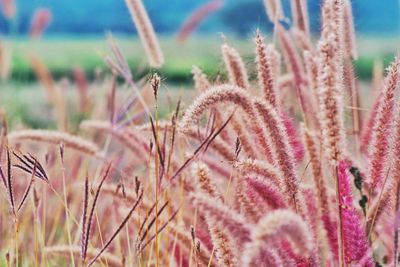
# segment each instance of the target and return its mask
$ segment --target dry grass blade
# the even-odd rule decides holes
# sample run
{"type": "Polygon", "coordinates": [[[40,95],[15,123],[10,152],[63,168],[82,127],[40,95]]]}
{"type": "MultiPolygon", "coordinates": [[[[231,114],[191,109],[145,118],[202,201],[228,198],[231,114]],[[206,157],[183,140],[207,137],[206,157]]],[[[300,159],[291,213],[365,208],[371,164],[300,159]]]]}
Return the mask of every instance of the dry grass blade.
{"type": "Polygon", "coordinates": [[[42,180],[48,183],[49,183],[49,180],[47,175],[43,167],[36,158],[31,155],[31,154],[19,156],[16,152],[13,152],[14,156],[16,156],[23,165],[15,164],[13,166],[18,168],[28,173],[32,174],[42,180]]]}
{"type": "Polygon", "coordinates": [[[6,152],[7,158],[7,180],[8,178],[7,186],[11,208],[13,214],[16,218],[15,204],[14,193],[12,180],[11,163],[10,151],[8,147],[7,148],[6,152]]]}
{"type": "Polygon", "coordinates": [[[141,201],[143,196],[143,189],[141,189],[141,191],[136,201],[129,212],[128,213],[123,221],[119,226],[117,229],[103,247],[98,253],[91,261],[88,266],[89,267],[93,265],[102,254],[109,246],[111,243],[119,233],[128,221],[138,205],[141,201]]]}
{"type": "Polygon", "coordinates": [[[87,253],[87,246],[88,244],[86,243],[87,237],[86,229],[87,219],[87,215],[89,200],[89,184],[88,175],[86,175],[85,182],[84,201],[84,206],[82,220],[82,224],[81,243],[81,253],[82,265],[84,265],[86,259],[87,253]]]}
{"type": "Polygon", "coordinates": [[[193,153],[193,154],[190,158],[185,161],[183,165],[179,168],[171,178],[171,180],[175,179],[189,164],[197,155],[202,149],[205,145],[205,151],[212,142],[222,131],[228,124],[229,122],[232,118],[234,114],[234,112],[233,112],[222,126],[213,134],[213,131],[211,131],[209,135],[198,147],[193,153]]]}
{"type": "MultiPolygon", "coordinates": [[[[173,154],[175,144],[176,132],[177,125],[176,122],[178,118],[179,114],[180,104],[180,98],[177,103],[176,109],[175,112],[172,116],[171,121],[172,126],[172,130],[169,154],[167,163],[166,172],[168,174],[170,169],[172,156],[173,154]]],[[[167,131],[167,128],[166,129],[167,131]]]]}
{"type": "Polygon", "coordinates": [[[0,175],[3,183],[6,189],[8,188],[8,187],[7,183],[6,178],[1,167],[0,168],[0,175]]]}
{"type": "Polygon", "coordinates": [[[150,215],[155,208],[156,204],[156,201],[151,207],[146,214],[146,216],[144,220],[145,221],[143,221],[138,233],[139,237],[141,235],[142,231],[143,230],[146,223],[150,216],[150,215]]]}
{"type": "Polygon", "coordinates": [[[163,211],[167,206],[169,201],[166,201],[163,205],[158,211],[156,215],[150,222],[148,225],[147,229],[145,231],[140,239],[140,243],[142,243],[146,237],[148,233],[158,217],[160,216],[163,211]]]}
{"type": "Polygon", "coordinates": [[[170,217],[167,222],[165,222],[155,234],[151,237],[149,239],[140,249],[139,253],[141,253],[147,246],[148,245],[153,241],[155,237],[159,235],[168,225],[175,217],[178,213],[179,209],[179,207],[170,217]]]}
{"type": "MultiPolygon", "coordinates": [[[[231,120],[233,117],[236,111],[236,109],[235,109],[228,118],[222,126],[213,134],[209,140],[206,145],[205,150],[206,151],[211,144],[215,139],[225,128],[231,120]]],[[[211,131],[210,136],[212,133],[211,131]]]]}
{"type": "Polygon", "coordinates": [[[31,189],[34,181],[35,173],[36,175],[37,164],[35,164],[33,169],[32,171],[31,178],[29,184],[26,189],[21,201],[17,209],[17,214],[20,211],[24,204],[31,189]]]}
{"type": "Polygon", "coordinates": [[[99,195],[100,195],[101,188],[105,180],[108,176],[109,172],[111,168],[111,164],[112,163],[108,164],[98,187],[97,188],[90,211],[89,216],[87,222],[85,234],[82,235],[86,237],[83,243],[84,252],[83,254],[85,260],[86,256],[86,255],[88,247],[90,234],[91,228],[92,223],[95,210],[99,195]]]}
{"type": "MultiPolygon", "coordinates": [[[[164,169],[164,160],[162,151],[159,145],[159,143],[157,147],[158,153],[156,154],[158,154],[162,169],[164,169]]],[[[157,134],[155,125],[152,118],[150,116],[151,127],[153,135],[154,140],[157,140],[157,134]]],[[[157,143],[159,142],[154,142],[157,143]]]]}

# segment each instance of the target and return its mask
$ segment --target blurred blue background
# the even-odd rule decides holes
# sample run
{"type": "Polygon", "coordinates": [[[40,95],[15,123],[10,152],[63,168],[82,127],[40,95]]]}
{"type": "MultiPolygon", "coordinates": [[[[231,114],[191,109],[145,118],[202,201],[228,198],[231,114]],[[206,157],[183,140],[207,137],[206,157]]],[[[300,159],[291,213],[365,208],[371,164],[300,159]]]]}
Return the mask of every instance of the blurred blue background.
{"type": "MultiPolygon", "coordinates": [[[[7,21],[4,17],[0,17],[0,31],[4,34],[25,34],[29,29],[30,23],[34,10],[41,7],[49,8],[53,14],[53,21],[46,31],[47,35],[71,34],[76,35],[102,35],[107,31],[118,33],[130,33],[135,31],[124,0],[17,0],[17,17],[12,21],[7,21]]],[[[266,18],[265,11],[262,0],[227,0],[222,8],[207,18],[195,32],[200,33],[209,33],[224,32],[233,33],[240,36],[246,36],[253,33],[257,27],[268,31],[272,26],[266,18]]],[[[391,36],[400,35],[400,0],[353,0],[352,3],[355,22],[357,32],[362,35],[386,35],[391,36]]],[[[189,14],[209,0],[143,0],[157,32],[164,34],[172,34],[176,32],[189,14]]],[[[321,0],[308,0],[308,7],[312,32],[318,32],[321,4],[321,0]]],[[[282,0],[286,15],[290,15],[289,6],[290,0],[282,0]]]]}

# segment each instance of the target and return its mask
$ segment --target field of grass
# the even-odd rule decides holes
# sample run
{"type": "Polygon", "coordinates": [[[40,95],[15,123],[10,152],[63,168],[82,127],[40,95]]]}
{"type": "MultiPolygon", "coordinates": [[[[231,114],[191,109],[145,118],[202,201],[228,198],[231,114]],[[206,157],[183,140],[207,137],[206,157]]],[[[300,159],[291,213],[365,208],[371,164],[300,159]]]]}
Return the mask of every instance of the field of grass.
{"type": "MultiPolygon", "coordinates": [[[[110,53],[105,38],[93,38],[79,39],[58,38],[36,41],[22,39],[5,42],[13,47],[12,80],[22,82],[36,79],[29,61],[29,54],[35,54],[48,66],[55,78],[67,77],[71,75],[72,68],[79,66],[85,71],[89,78],[95,77],[96,73],[108,70],[103,58],[110,53]]],[[[170,82],[188,82],[192,79],[190,72],[193,65],[200,66],[210,77],[215,77],[222,66],[220,47],[221,39],[217,34],[214,36],[196,37],[181,45],[174,38],[161,38],[161,45],[166,59],[166,63],[159,72],[166,79],[170,82]]],[[[358,78],[366,79],[370,77],[373,64],[375,60],[382,60],[386,64],[390,61],[398,46],[398,39],[378,40],[370,38],[358,38],[360,57],[355,63],[358,78]]],[[[126,57],[135,77],[141,77],[149,73],[143,49],[138,39],[120,38],[116,37],[126,57]]],[[[254,45],[253,40],[237,39],[232,39],[228,37],[227,41],[239,50],[250,70],[250,74],[254,72],[251,65],[254,61],[254,45]]]]}
{"type": "MultiPolygon", "coordinates": [[[[275,31],[279,43],[274,46],[259,33],[251,40],[227,38],[222,48],[219,35],[193,38],[184,46],[171,38],[160,38],[166,64],[159,70],[148,69],[148,62],[162,66],[161,51],[140,0],[126,1],[148,53],[144,52],[139,40],[116,37],[117,43],[112,45],[112,59],[108,61],[119,78],[112,77],[104,58],[110,54],[105,38],[72,39],[68,37],[33,41],[25,39],[4,41],[13,49],[11,77],[0,84],[0,255],[0,267],[51,266],[91,267],[96,266],[180,267],[327,266],[399,266],[400,169],[400,58],[393,57],[399,43],[394,39],[358,39],[359,60],[353,61],[356,57],[350,1],[324,1],[320,39],[309,38],[304,1],[292,1],[293,29],[307,47],[317,44],[312,51],[296,51],[289,29],[276,24],[275,31]],[[87,81],[76,71],[77,66],[86,73],[87,81]],[[381,66],[390,65],[385,74],[381,66]],[[203,69],[195,69],[191,75],[193,64],[203,69]]],[[[274,7],[267,6],[269,20],[278,23],[280,8],[274,0],[274,7]]],[[[7,49],[0,49],[0,76],[6,72],[7,49]]]]}

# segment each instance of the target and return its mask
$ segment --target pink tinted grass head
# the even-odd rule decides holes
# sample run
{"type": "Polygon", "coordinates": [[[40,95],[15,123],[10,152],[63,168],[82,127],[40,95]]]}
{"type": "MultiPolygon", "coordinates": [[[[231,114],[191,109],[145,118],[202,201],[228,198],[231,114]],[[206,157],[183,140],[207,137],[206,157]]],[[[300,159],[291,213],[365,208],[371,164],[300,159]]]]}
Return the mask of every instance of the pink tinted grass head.
{"type": "Polygon", "coordinates": [[[210,0],[210,1],[201,6],[194,11],[185,21],[182,25],[177,34],[177,39],[180,43],[184,43],[196,29],[201,23],[203,21],[209,16],[210,16],[215,12],[222,8],[224,4],[224,1],[220,0],[210,0]]]}
{"type": "Polygon", "coordinates": [[[354,264],[358,263],[366,257],[370,258],[366,261],[370,265],[373,263],[372,258],[371,251],[363,226],[360,215],[353,205],[353,197],[350,178],[349,166],[346,161],[340,161],[338,168],[338,177],[339,207],[341,211],[341,227],[343,243],[344,258],[347,264],[354,264]]]}
{"type": "Polygon", "coordinates": [[[30,33],[30,37],[35,39],[40,38],[43,34],[45,30],[50,24],[53,18],[52,13],[49,9],[45,8],[41,8],[36,10],[34,14],[31,22],[30,33]]]}
{"type": "Polygon", "coordinates": [[[17,11],[16,6],[15,0],[2,0],[1,3],[2,13],[3,11],[4,16],[8,19],[13,19],[15,16],[17,11]]]}

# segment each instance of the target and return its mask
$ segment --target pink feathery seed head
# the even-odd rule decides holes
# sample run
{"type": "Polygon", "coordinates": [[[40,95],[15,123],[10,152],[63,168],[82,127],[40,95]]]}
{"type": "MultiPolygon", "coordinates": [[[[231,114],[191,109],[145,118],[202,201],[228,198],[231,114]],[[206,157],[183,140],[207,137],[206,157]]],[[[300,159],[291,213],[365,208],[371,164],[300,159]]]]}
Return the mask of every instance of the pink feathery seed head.
{"type": "Polygon", "coordinates": [[[247,250],[253,249],[262,248],[262,244],[269,244],[270,246],[284,240],[289,240],[293,247],[293,251],[295,255],[301,255],[307,258],[310,256],[315,246],[312,237],[311,231],[306,222],[297,214],[291,211],[284,209],[283,209],[270,212],[261,219],[253,229],[251,233],[251,241],[246,246],[243,254],[245,255],[247,250]]]}
{"type": "MultiPolygon", "coordinates": [[[[264,179],[247,177],[245,178],[246,190],[246,194],[250,200],[254,203],[259,199],[263,201],[265,204],[273,209],[287,208],[288,199],[276,186],[264,179]]],[[[262,203],[258,203],[259,205],[262,203]]]]}
{"type": "Polygon", "coordinates": [[[247,223],[245,218],[240,214],[236,212],[224,204],[219,200],[202,193],[192,193],[190,197],[195,205],[199,208],[199,212],[205,214],[206,218],[212,221],[216,226],[221,227],[239,242],[243,244],[249,240],[250,236],[250,230],[247,223]]]}
{"type": "Polygon", "coordinates": [[[241,88],[245,89],[249,88],[249,84],[247,71],[246,71],[244,63],[241,58],[238,52],[232,47],[224,43],[221,47],[222,54],[224,62],[228,72],[229,83],[237,86],[241,88]]]}
{"type": "Polygon", "coordinates": [[[328,189],[322,169],[322,165],[318,140],[314,133],[307,128],[303,124],[301,128],[302,133],[304,142],[306,147],[307,154],[309,158],[311,166],[312,176],[317,192],[317,196],[319,208],[322,214],[330,214],[330,208],[328,198],[328,189]]]}
{"type": "Polygon", "coordinates": [[[358,54],[356,44],[356,37],[354,24],[352,10],[351,1],[349,0],[342,0],[344,1],[343,20],[343,33],[344,49],[345,55],[351,59],[355,60],[358,58],[358,54]]]}
{"type": "Polygon", "coordinates": [[[187,40],[190,35],[205,18],[210,15],[214,12],[218,10],[222,7],[223,7],[224,1],[220,0],[210,0],[210,1],[204,4],[198,8],[192,13],[190,15],[183,24],[180,29],[177,35],[177,37],[178,41],[183,43],[187,40]]]}
{"type": "MultiPolygon", "coordinates": [[[[390,162],[391,166],[391,172],[396,181],[392,178],[385,185],[385,189],[389,186],[393,187],[397,189],[400,188],[400,156],[399,158],[400,152],[400,104],[398,103],[397,102],[397,107],[395,120],[394,127],[394,133],[393,140],[394,144],[392,148],[391,149],[391,158],[390,162]]],[[[396,198],[397,200],[395,202],[398,207],[400,204],[400,196],[400,192],[396,192],[396,198]]],[[[399,210],[399,207],[395,208],[399,210]]],[[[395,211],[398,212],[400,211],[395,211]]]]}
{"type": "Polygon", "coordinates": [[[325,38],[328,31],[327,28],[331,26],[332,22],[332,0],[325,0],[322,6],[321,13],[321,36],[325,38]]]}
{"type": "Polygon", "coordinates": [[[164,57],[158,40],[149,17],[143,4],[141,0],[125,0],[127,6],[131,15],[144,48],[146,54],[149,61],[150,66],[157,68],[161,67],[164,62],[164,57]]]}
{"type": "Polygon", "coordinates": [[[258,80],[260,87],[261,87],[266,101],[275,107],[278,107],[279,101],[278,93],[277,88],[277,82],[276,77],[274,73],[277,66],[273,66],[277,60],[273,58],[276,57],[276,51],[272,45],[265,46],[264,39],[258,31],[257,32],[255,40],[256,46],[256,54],[257,70],[258,80]]]}
{"type": "MultiPolygon", "coordinates": [[[[310,89],[314,92],[316,92],[317,88],[317,78],[318,72],[317,63],[315,58],[315,54],[311,53],[311,52],[307,50],[303,52],[304,63],[307,75],[307,83],[310,89]]],[[[316,95],[315,98],[317,98],[316,95]]]]}
{"type": "Polygon", "coordinates": [[[243,183],[239,183],[236,187],[235,204],[235,209],[245,216],[252,223],[258,222],[261,217],[263,216],[267,209],[264,209],[264,207],[260,207],[259,203],[262,203],[263,201],[260,196],[254,194],[250,197],[246,191],[246,189],[243,183]]]}
{"type": "MultiPolygon", "coordinates": [[[[279,81],[280,76],[281,78],[282,58],[282,56],[276,49],[272,44],[268,44],[270,45],[267,45],[266,50],[267,57],[270,59],[271,63],[273,78],[275,82],[277,87],[277,91],[280,91],[279,90],[279,85],[278,87],[279,81]]],[[[280,99],[280,97],[279,92],[277,92],[277,97],[279,97],[278,102],[280,99]]]]}
{"type": "Polygon", "coordinates": [[[248,249],[245,254],[242,254],[241,266],[245,267],[262,266],[285,266],[283,260],[281,256],[276,250],[276,249],[271,247],[266,244],[257,244],[259,247],[254,246],[254,247],[248,249]]]}
{"type": "Polygon", "coordinates": [[[339,256],[338,255],[338,240],[337,227],[337,223],[331,219],[330,214],[323,214],[321,218],[327,237],[328,242],[330,249],[331,252],[336,260],[338,260],[339,256]]]}
{"type": "Polygon", "coordinates": [[[209,251],[212,251],[213,246],[211,238],[208,232],[199,227],[196,227],[195,232],[195,234],[196,238],[200,240],[209,251]]]}
{"type": "Polygon", "coordinates": [[[317,237],[318,227],[317,221],[319,220],[318,215],[317,196],[314,187],[309,186],[305,187],[305,186],[301,188],[302,193],[304,196],[305,202],[307,209],[308,216],[308,220],[311,226],[311,228],[315,237],[317,237]]]}
{"type": "Polygon", "coordinates": [[[385,79],[385,83],[379,105],[378,115],[376,113],[376,119],[372,133],[369,157],[370,155],[370,162],[367,180],[369,183],[372,190],[374,190],[381,187],[387,174],[389,149],[390,144],[389,139],[391,135],[393,126],[392,119],[395,107],[395,94],[396,90],[399,86],[400,78],[400,59],[398,56],[388,69],[388,73],[385,79]]]}
{"type": "Polygon", "coordinates": [[[197,188],[202,192],[209,195],[209,196],[220,200],[223,201],[223,197],[222,196],[213,182],[211,181],[209,168],[203,163],[200,162],[195,164],[192,167],[192,176],[195,177],[196,181],[197,188]]]}
{"type": "Polygon", "coordinates": [[[376,120],[380,105],[382,96],[381,92],[375,99],[371,109],[370,112],[368,120],[365,122],[362,128],[361,136],[360,149],[362,153],[368,157],[368,153],[370,150],[369,145],[370,147],[370,141],[373,133],[373,129],[376,122],[376,120]]]}
{"type": "Polygon", "coordinates": [[[322,9],[322,25],[321,34],[322,38],[326,38],[329,34],[333,33],[335,36],[335,42],[338,46],[339,51],[342,48],[343,42],[341,41],[343,36],[343,17],[344,4],[343,0],[325,0],[322,9]]]}
{"type": "MultiPolygon", "coordinates": [[[[311,52],[306,50],[303,54],[304,62],[306,73],[306,77],[308,88],[310,89],[308,92],[310,97],[309,102],[313,107],[313,110],[317,113],[315,114],[319,114],[318,95],[318,68],[316,56],[316,52],[311,52]]],[[[319,119],[318,115],[315,115],[314,128],[319,129],[321,128],[319,119]]]]}
{"type": "Polygon", "coordinates": [[[238,252],[237,248],[233,242],[231,236],[229,236],[223,228],[219,227],[215,227],[214,224],[210,224],[209,228],[215,249],[215,258],[218,266],[224,266],[233,267],[237,266],[238,260],[237,258],[238,252]]]}
{"type": "Polygon", "coordinates": [[[264,161],[258,160],[249,159],[245,159],[245,160],[236,161],[233,166],[236,170],[237,170],[243,175],[247,175],[251,173],[254,173],[260,176],[269,181],[275,185],[279,187],[282,186],[281,175],[279,171],[276,167],[271,164],[264,161]]]}
{"type": "Polygon", "coordinates": [[[291,31],[291,32],[296,43],[300,50],[305,51],[310,51],[314,53],[315,52],[315,48],[314,45],[307,35],[302,31],[296,28],[292,28],[291,31]]]}
{"type": "Polygon", "coordinates": [[[338,189],[341,195],[340,204],[342,204],[346,206],[352,206],[353,202],[352,191],[350,183],[350,175],[349,171],[350,165],[344,160],[343,160],[339,162],[338,169],[338,189]]]}
{"type": "Polygon", "coordinates": [[[181,245],[176,244],[174,248],[173,247],[175,262],[179,265],[177,266],[184,267],[189,267],[189,260],[187,257],[187,256],[182,250],[180,246],[181,245]]]}
{"type": "MultiPolygon", "coordinates": [[[[319,222],[320,217],[318,215],[317,195],[315,191],[314,187],[308,186],[306,187],[302,187],[301,190],[304,196],[306,208],[307,208],[307,217],[313,237],[313,241],[316,245],[320,235],[320,226],[319,222]]],[[[320,266],[320,260],[318,255],[319,251],[317,246],[314,246],[314,253],[312,253],[311,257],[307,259],[304,259],[304,261],[307,265],[305,266],[320,266]]]]}
{"type": "Polygon", "coordinates": [[[281,44],[283,56],[285,61],[286,68],[293,74],[296,84],[300,85],[300,84],[304,82],[304,71],[302,62],[300,57],[291,39],[289,32],[281,25],[277,25],[277,30],[280,44],[281,44]]]}
{"type": "Polygon", "coordinates": [[[273,157],[276,165],[283,175],[287,192],[292,199],[291,203],[296,208],[300,208],[296,206],[303,203],[298,203],[299,199],[298,194],[298,181],[299,181],[295,167],[293,150],[290,145],[288,136],[281,118],[271,105],[261,101],[255,101],[254,106],[262,119],[269,136],[269,141],[273,150],[273,157]]]}
{"type": "Polygon", "coordinates": [[[198,97],[195,100],[189,108],[185,112],[182,118],[178,128],[181,131],[185,133],[191,129],[191,125],[195,124],[205,112],[210,108],[219,104],[230,102],[242,108],[251,120],[255,120],[256,117],[252,102],[251,96],[243,90],[236,86],[232,85],[220,85],[212,88],[203,93],[198,97]]]}
{"type": "Polygon", "coordinates": [[[309,20],[307,6],[307,0],[292,0],[291,3],[292,16],[294,24],[294,27],[297,28],[303,32],[308,36],[309,36],[309,20]]]}
{"type": "Polygon", "coordinates": [[[342,61],[343,79],[343,84],[346,89],[347,93],[350,97],[349,102],[352,108],[351,110],[352,116],[352,129],[354,134],[359,135],[361,126],[362,119],[362,115],[360,111],[360,100],[359,85],[356,79],[354,67],[352,61],[348,59],[342,61]]]}
{"type": "Polygon", "coordinates": [[[308,258],[304,257],[303,255],[299,255],[294,252],[293,245],[289,242],[285,240],[278,244],[281,257],[287,258],[284,260],[288,261],[289,259],[290,261],[290,265],[287,261],[285,264],[285,266],[307,267],[316,267],[321,265],[315,263],[312,258],[314,256],[318,254],[318,252],[312,253],[315,254],[308,258]]]}
{"type": "Polygon", "coordinates": [[[353,200],[350,177],[349,168],[348,163],[342,160],[339,163],[337,171],[338,179],[338,187],[339,205],[341,217],[341,226],[343,245],[344,257],[347,264],[355,264],[360,262],[365,257],[371,258],[371,248],[370,248],[363,228],[363,224],[359,215],[353,205],[353,200]]]}
{"type": "Polygon", "coordinates": [[[33,38],[38,38],[42,35],[44,31],[52,21],[52,14],[50,10],[46,8],[40,8],[35,11],[35,12],[31,22],[30,33],[30,37],[33,38]]]}
{"type": "Polygon", "coordinates": [[[302,61],[300,56],[290,36],[288,31],[284,29],[283,25],[277,25],[277,32],[280,44],[281,44],[282,52],[286,67],[291,74],[293,75],[293,79],[295,87],[295,93],[299,103],[301,110],[303,116],[306,121],[313,123],[317,120],[314,109],[314,105],[309,101],[308,93],[305,89],[306,81],[306,77],[302,61]]]}
{"type": "Polygon", "coordinates": [[[15,17],[16,11],[16,7],[15,0],[2,0],[1,3],[1,5],[2,11],[4,15],[7,19],[11,19],[15,17]]]}
{"type": "Polygon", "coordinates": [[[344,111],[343,98],[343,90],[342,86],[340,66],[334,45],[335,43],[333,34],[321,40],[318,46],[318,89],[320,121],[320,125],[322,132],[322,141],[325,154],[332,166],[336,166],[337,162],[344,158],[346,139],[343,115],[344,111]]]}
{"type": "Polygon", "coordinates": [[[266,9],[266,13],[269,19],[272,23],[274,23],[284,18],[284,15],[281,3],[281,0],[264,0],[264,4],[266,9]]]}
{"type": "Polygon", "coordinates": [[[201,117],[205,111],[212,107],[226,103],[232,103],[239,107],[244,111],[241,115],[249,122],[249,127],[251,132],[263,150],[264,154],[267,159],[271,159],[271,152],[267,141],[265,130],[260,126],[261,124],[260,119],[254,108],[252,97],[244,90],[239,87],[232,85],[219,85],[208,90],[199,96],[186,111],[177,129],[182,133],[186,133],[190,131],[192,125],[196,123],[201,117]]]}
{"type": "Polygon", "coordinates": [[[292,148],[294,155],[295,160],[298,164],[299,163],[303,160],[305,152],[304,146],[302,142],[297,129],[294,124],[294,120],[292,118],[291,119],[287,113],[282,111],[280,114],[282,119],[283,124],[285,128],[286,133],[289,139],[289,142],[292,148]]]}
{"type": "Polygon", "coordinates": [[[271,265],[266,266],[292,266],[297,260],[293,261],[293,258],[298,259],[302,258],[307,259],[310,257],[315,246],[312,239],[310,230],[300,216],[288,210],[277,210],[269,213],[261,219],[253,229],[251,241],[247,243],[242,254],[242,266],[263,266],[267,262],[271,262],[271,265]],[[290,247],[290,253],[281,246],[281,244],[287,244],[286,248],[290,247]],[[279,249],[276,252],[272,249],[279,249]]]}
{"type": "Polygon", "coordinates": [[[344,20],[343,22],[344,16],[344,0],[333,0],[332,3],[332,22],[335,32],[335,37],[336,42],[338,45],[338,49],[342,52],[343,52],[344,46],[343,34],[344,28],[344,20]]]}
{"type": "Polygon", "coordinates": [[[199,67],[195,66],[193,66],[192,69],[193,78],[195,86],[194,84],[194,86],[199,92],[203,92],[207,90],[211,87],[211,84],[206,75],[199,67]]]}

